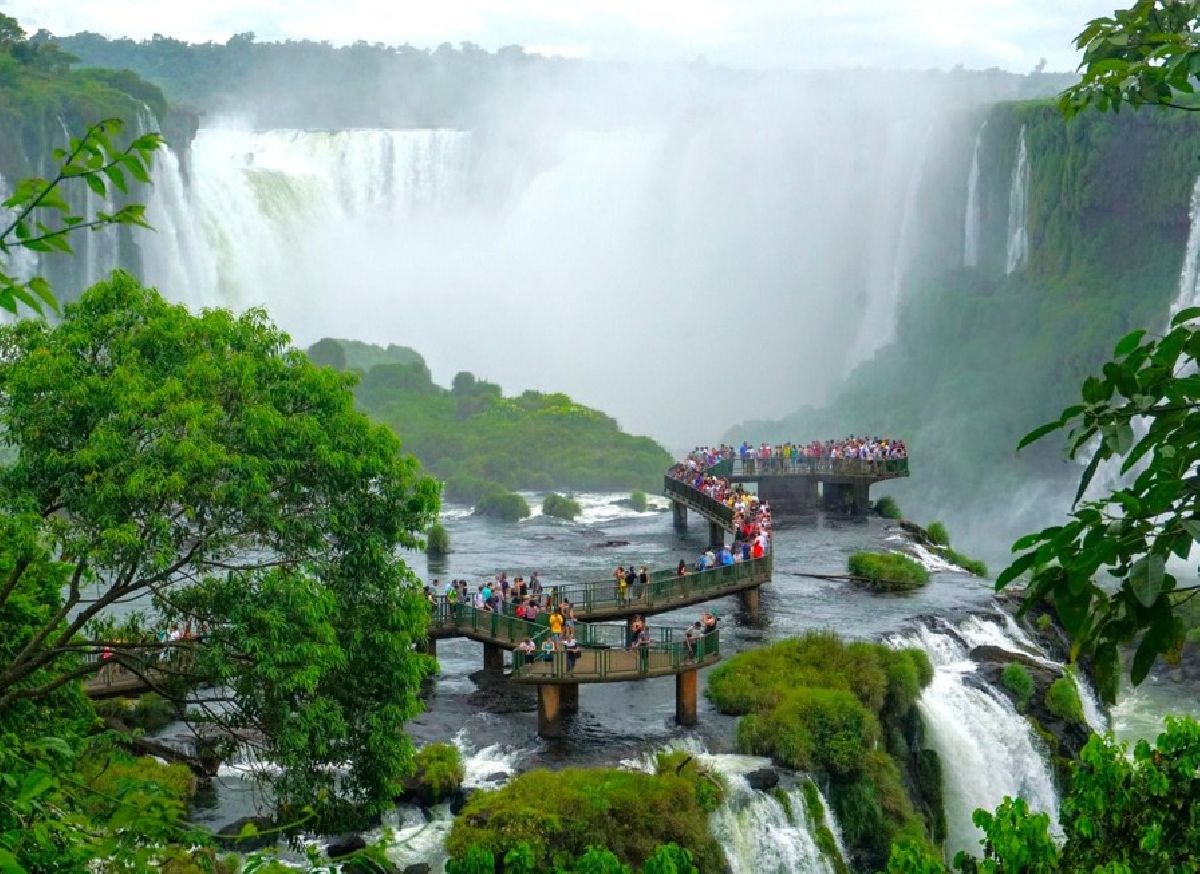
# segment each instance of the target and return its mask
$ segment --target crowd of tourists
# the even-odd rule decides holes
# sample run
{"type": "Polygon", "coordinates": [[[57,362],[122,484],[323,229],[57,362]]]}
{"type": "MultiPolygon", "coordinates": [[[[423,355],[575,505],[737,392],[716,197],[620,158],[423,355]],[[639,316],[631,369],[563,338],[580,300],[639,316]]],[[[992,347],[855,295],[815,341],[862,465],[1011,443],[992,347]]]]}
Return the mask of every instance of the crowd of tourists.
{"type": "MultiPolygon", "coordinates": [[[[697,563],[698,571],[763,557],[769,551],[772,514],[769,503],[746,491],[741,484],[732,484],[727,477],[715,475],[709,472],[721,459],[720,452],[731,448],[723,446],[721,450],[697,449],[669,471],[670,476],[681,481],[732,510],[734,527],[734,542],[731,547],[722,545],[718,554],[708,549],[697,563]]],[[[680,573],[685,569],[681,561],[680,573]]]]}
{"type": "Polygon", "coordinates": [[[725,461],[741,460],[745,464],[770,461],[797,464],[851,460],[870,461],[888,461],[905,459],[909,456],[904,441],[896,438],[850,434],[846,439],[814,440],[806,443],[790,441],[778,444],[760,443],[757,447],[745,440],[739,447],[723,444],[716,447],[698,447],[671,471],[673,476],[679,470],[704,472],[725,461]]]}

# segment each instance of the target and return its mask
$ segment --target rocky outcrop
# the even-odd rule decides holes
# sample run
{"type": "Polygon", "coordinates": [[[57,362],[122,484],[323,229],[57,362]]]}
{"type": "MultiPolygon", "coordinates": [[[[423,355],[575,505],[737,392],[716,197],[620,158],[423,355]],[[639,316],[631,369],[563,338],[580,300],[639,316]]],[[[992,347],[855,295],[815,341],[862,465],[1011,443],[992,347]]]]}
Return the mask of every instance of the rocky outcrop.
{"type": "Polygon", "coordinates": [[[780,781],[779,773],[773,768],[762,768],[750,772],[745,775],[746,782],[755,790],[764,792],[769,791],[777,786],[780,781]]]}
{"type": "Polygon", "coordinates": [[[1066,761],[1075,760],[1090,736],[1090,728],[1086,724],[1062,718],[1050,711],[1045,702],[1047,690],[1053,682],[1065,675],[1062,670],[1027,655],[991,646],[981,646],[972,650],[970,656],[978,665],[976,675],[980,680],[1005,693],[1029,721],[1051,750],[1061,771],[1066,761]],[[1005,667],[1012,663],[1018,663],[1024,666],[1033,682],[1034,690],[1028,701],[1021,701],[1003,684],[1002,675],[1005,667]]]}

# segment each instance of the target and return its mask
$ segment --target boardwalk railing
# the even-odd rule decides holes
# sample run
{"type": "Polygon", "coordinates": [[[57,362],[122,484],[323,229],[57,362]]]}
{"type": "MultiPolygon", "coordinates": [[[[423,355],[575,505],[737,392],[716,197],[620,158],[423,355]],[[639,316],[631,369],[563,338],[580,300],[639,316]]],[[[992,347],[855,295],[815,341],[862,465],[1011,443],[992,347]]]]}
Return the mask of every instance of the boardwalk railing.
{"type": "Polygon", "coordinates": [[[627,607],[654,610],[676,603],[687,604],[721,596],[727,590],[731,592],[770,581],[772,573],[772,556],[768,554],[761,558],[738,562],[731,565],[678,576],[674,568],[651,572],[648,584],[643,586],[635,580],[626,585],[623,593],[613,580],[555,587],[550,592],[553,603],[558,604],[568,600],[579,615],[598,610],[611,610],[627,607]]]}
{"type": "Polygon", "coordinates": [[[545,654],[513,653],[513,679],[531,681],[547,679],[586,681],[627,680],[678,673],[715,663],[720,657],[719,632],[715,630],[692,638],[663,641],[636,648],[581,644],[581,651],[576,655],[561,651],[545,654]]]}
{"type": "Polygon", "coordinates": [[[773,457],[766,459],[749,458],[720,463],[717,467],[729,465],[728,472],[713,475],[728,476],[785,475],[817,475],[821,474],[888,478],[909,476],[909,463],[907,458],[878,460],[792,457],[773,457]]]}
{"type": "Polygon", "coordinates": [[[665,495],[695,509],[707,517],[729,529],[733,528],[734,509],[694,488],[689,484],[668,475],[664,480],[664,491],[665,495]]]}
{"type": "MultiPolygon", "coordinates": [[[[761,558],[738,562],[731,565],[678,576],[673,568],[651,572],[648,585],[644,586],[635,581],[628,584],[623,593],[613,580],[548,587],[546,591],[554,606],[570,601],[578,621],[587,622],[591,613],[654,612],[701,602],[769,582],[772,576],[773,556],[769,553],[761,558]]],[[[470,605],[450,603],[441,595],[434,600],[434,625],[443,629],[452,627],[465,629],[495,637],[506,633],[506,621],[536,626],[545,632],[549,615],[542,611],[533,624],[515,616],[515,604],[507,602],[500,605],[499,612],[481,611],[470,605]],[[472,610],[471,617],[460,620],[461,615],[454,612],[458,606],[472,610]]]]}

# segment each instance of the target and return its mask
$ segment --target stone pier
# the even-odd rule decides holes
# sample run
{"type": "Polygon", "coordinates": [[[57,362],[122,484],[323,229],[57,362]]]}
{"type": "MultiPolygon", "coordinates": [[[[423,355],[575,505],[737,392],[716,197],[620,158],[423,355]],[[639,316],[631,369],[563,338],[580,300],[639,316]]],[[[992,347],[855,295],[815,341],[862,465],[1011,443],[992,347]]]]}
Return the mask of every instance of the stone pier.
{"type": "Polygon", "coordinates": [[[677,501],[671,501],[671,508],[674,528],[678,531],[686,531],[688,523],[688,511],[686,505],[677,501]]]}
{"type": "Polygon", "coordinates": [[[757,616],[760,608],[760,590],[758,586],[753,588],[746,589],[738,593],[740,605],[743,612],[752,616],[757,616]]]}
{"type": "Polygon", "coordinates": [[[724,544],[725,530],[722,526],[714,522],[709,522],[709,544],[715,548],[718,548],[724,544]]]}
{"type": "Polygon", "coordinates": [[[564,684],[559,687],[560,691],[560,706],[561,712],[565,714],[572,713],[577,713],[579,708],[579,683],[572,683],[570,684],[564,684]]]}
{"type": "Polygon", "coordinates": [[[504,658],[504,649],[497,644],[489,643],[484,643],[484,670],[503,671],[505,665],[504,658]]]}
{"type": "MultiPolygon", "coordinates": [[[[562,719],[564,712],[562,691],[566,687],[555,684],[539,684],[538,688],[538,735],[544,738],[557,738],[562,736],[562,719]]],[[[577,685],[573,685],[576,697],[578,689],[577,685]]]]}
{"type": "Polygon", "coordinates": [[[697,724],[697,704],[698,670],[690,670],[677,674],[675,678],[676,690],[676,722],[682,726],[693,726],[697,724]]]}

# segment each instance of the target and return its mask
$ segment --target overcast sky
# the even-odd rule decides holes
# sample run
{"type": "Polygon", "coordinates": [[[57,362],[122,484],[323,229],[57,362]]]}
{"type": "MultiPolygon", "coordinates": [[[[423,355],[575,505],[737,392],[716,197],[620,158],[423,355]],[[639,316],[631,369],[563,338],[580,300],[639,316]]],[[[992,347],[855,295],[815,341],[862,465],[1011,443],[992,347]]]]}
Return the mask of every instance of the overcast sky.
{"type": "Polygon", "coordinates": [[[17,18],[29,32],[44,27],[60,35],[89,30],[112,36],[150,37],[154,32],[192,41],[224,41],[233,33],[253,31],[261,41],[308,38],[343,44],[361,39],[427,47],[446,41],[471,41],[490,49],[517,43],[544,53],[623,60],[690,60],[700,55],[717,64],[758,67],[878,66],[915,68],[965,66],[979,68],[995,66],[1026,73],[1045,56],[1051,70],[1072,70],[1078,63],[1070,41],[1086,22],[1132,0],[333,0],[0,0],[0,10],[17,18]]]}

